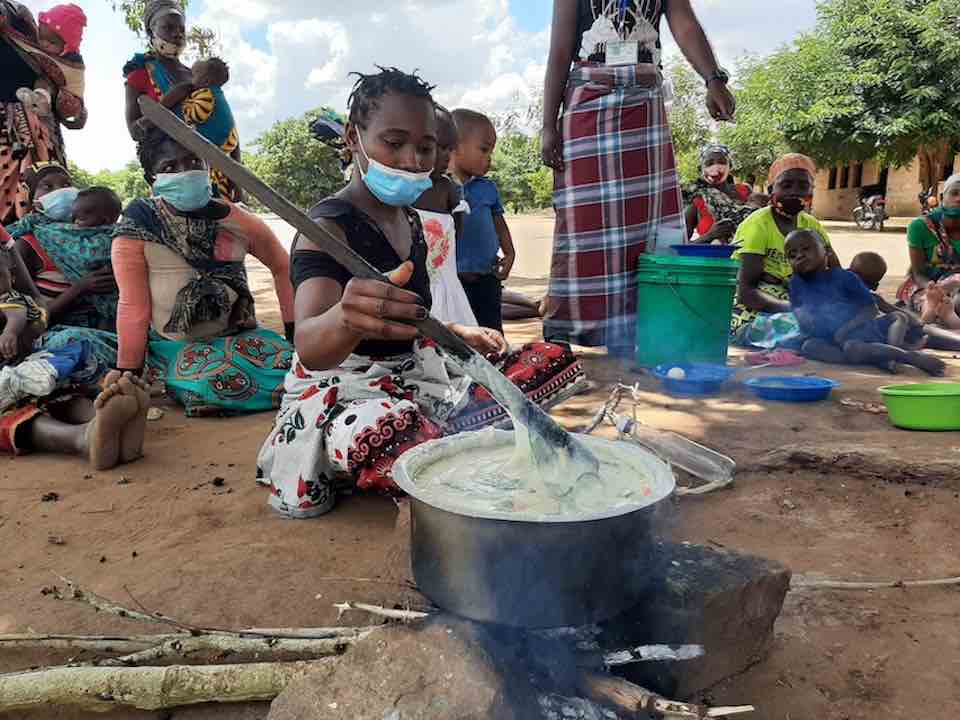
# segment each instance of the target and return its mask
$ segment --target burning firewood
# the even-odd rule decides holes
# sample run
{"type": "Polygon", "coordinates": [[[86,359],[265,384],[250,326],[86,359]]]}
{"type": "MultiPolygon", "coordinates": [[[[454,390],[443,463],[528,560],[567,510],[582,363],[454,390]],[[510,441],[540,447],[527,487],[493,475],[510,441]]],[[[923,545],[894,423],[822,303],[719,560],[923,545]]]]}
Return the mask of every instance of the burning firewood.
{"type": "MultiPolygon", "coordinates": [[[[221,703],[272,700],[289,684],[309,670],[334,661],[313,659],[329,655],[337,655],[383,626],[348,628],[258,628],[240,630],[198,627],[143,608],[137,611],[88,591],[65,578],[66,591],[51,587],[43,593],[61,600],[76,601],[117,617],[175,627],[177,632],[160,635],[100,636],[56,635],[0,635],[0,647],[65,649],[128,654],[93,664],[78,664],[0,675],[0,713],[56,705],[101,711],[123,706],[152,710],[209,702],[221,703]],[[245,664],[175,665],[163,667],[130,667],[208,655],[218,658],[247,656],[256,661],[245,664]],[[290,658],[311,660],[292,662],[290,658]]],[[[753,711],[752,706],[711,708],[671,701],[619,678],[581,669],[574,684],[585,697],[629,719],[651,711],[677,720],[701,720],[753,711]]],[[[609,657],[610,664],[658,659],[693,659],[703,652],[699,646],[642,646],[609,657]]],[[[410,622],[432,617],[435,613],[393,609],[349,601],[335,606],[342,611],[359,611],[396,621],[410,622]]]]}
{"type": "Polygon", "coordinates": [[[592,700],[608,707],[627,718],[645,717],[649,714],[682,720],[701,720],[705,718],[722,717],[755,711],[753,706],[724,707],[708,708],[698,705],[671,701],[625,680],[614,676],[588,672],[581,672],[578,679],[579,691],[592,700]]]}

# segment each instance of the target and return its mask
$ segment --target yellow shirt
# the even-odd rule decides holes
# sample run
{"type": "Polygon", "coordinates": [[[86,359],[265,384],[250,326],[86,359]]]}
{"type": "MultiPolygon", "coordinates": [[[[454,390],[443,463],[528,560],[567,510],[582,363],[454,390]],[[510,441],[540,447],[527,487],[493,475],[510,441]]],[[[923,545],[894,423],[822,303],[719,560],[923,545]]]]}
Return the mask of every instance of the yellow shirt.
{"type": "MultiPolygon", "coordinates": [[[[792,275],[792,268],[785,256],[785,238],[775,221],[772,208],[768,207],[756,211],[740,224],[732,244],[739,246],[732,256],[737,260],[744,254],[756,254],[764,256],[764,273],[787,283],[792,275]]],[[[817,231],[827,248],[831,247],[830,238],[823,226],[815,217],[803,211],[797,218],[797,228],[817,231]]]]}

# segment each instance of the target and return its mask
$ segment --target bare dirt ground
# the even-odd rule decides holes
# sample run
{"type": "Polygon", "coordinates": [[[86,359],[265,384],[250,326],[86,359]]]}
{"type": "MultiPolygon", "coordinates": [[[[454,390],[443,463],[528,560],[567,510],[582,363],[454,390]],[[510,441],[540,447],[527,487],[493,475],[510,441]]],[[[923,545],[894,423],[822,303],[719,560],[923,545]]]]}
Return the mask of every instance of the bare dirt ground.
{"type": "MultiPolygon", "coordinates": [[[[318,626],[338,623],[332,602],[358,599],[390,605],[404,598],[393,533],[396,509],[389,499],[351,498],[322,520],[284,521],[266,507],[266,492],[253,484],[255,451],[272,423],[269,414],[225,420],[187,420],[176,406],[164,404],[165,417],[150,424],[145,460],[114,472],[92,473],[74,459],[51,457],[0,458],[0,632],[129,633],[158,631],[43,597],[40,590],[64,574],[109,597],[142,605],[197,624],[228,626],[318,626]],[[47,492],[59,493],[57,502],[41,502],[47,492]],[[65,545],[50,544],[50,536],[62,536],[65,545]],[[342,581],[337,578],[366,578],[379,581],[342,581]]],[[[801,574],[846,579],[927,578],[960,575],[960,435],[908,433],[891,429],[885,417],[840,404],[842,398],[879,403],[877,388],[891,379],[875,371],[808,364],[792,372],[816,372],[842,382],[832,401],[812,406],[775,405],[735,392],[698,402],[661,395],[652,383],[592,352],[584,360],[596,389],[564,405],[556,414],[568,428],[584,427],[617,379],[639,380],[644,390],[638,416],[649,425],[679,431],[731,455],[740,465],[735,489],[680,502],[678,537],[771,557],[801,574]]],[[[709,697],[717,703],[754,703],[762,720],[953,719],[960,704],[960,588],[844,592],[800,590],[790,592],[771,654],[751,670],[715,689],[709,697]]],[[[543,291],[549,264],[551,219],[545,215],[510,219],[520,254],[512,286],[535,295],[543,291]]],[[[829,225],[843,261],[864,248],[883,252],[892,268],[884,289],[889,296],[907,267],[902,228],[877,235],[829,225]]],[[[114,718],[263,718],[265,705],[230,709],[194,708],[167,713],[117,712],[114,718]]],[[[266,270],[254,268],[258,306],[267,325],[279,321],[266,270]]],[[[58,661],[61,656],[3,653],[0,672],[58,661]]],[[[513,323],[508,334],[516,342],[538,337],[538,323],[513,323]]],[[[21,718],[87,718],[50,709],[21,718]]],[[[943,353],[954,376],[960,375],[960,360],[943,353]]],[[[366,618],[347,616],[340,622],[357,625],[366,618]]],[[[905,371],[901,380],[920,379],[914,371],[905,371]]]]}

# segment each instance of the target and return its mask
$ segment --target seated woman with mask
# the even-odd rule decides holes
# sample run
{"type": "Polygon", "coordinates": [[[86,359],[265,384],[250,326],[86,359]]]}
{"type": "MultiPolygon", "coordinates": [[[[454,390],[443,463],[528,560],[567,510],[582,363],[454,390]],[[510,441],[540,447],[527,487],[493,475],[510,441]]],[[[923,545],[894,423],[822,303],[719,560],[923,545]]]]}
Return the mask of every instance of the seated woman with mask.
{"type": "Polygon", "coordinates": [[[265,223],[236,205],[213,199],[209,172],[201,159],[151,125],[138,145],[138,157],[154,196],[134,201],[126,209],[114,233],[112,256],[120,297],[118,312],[118,367],[140,374],[146,362],[158,372],[170,395],[186,407],[187,416],[266,411],[278,407],[292,353],[291,345],[275,332],[259,327],[244,262],[248,254],[257,258],[271,271],[288,338],[293,328],[293,291],[289,276],[289,255],[265,223]]]}

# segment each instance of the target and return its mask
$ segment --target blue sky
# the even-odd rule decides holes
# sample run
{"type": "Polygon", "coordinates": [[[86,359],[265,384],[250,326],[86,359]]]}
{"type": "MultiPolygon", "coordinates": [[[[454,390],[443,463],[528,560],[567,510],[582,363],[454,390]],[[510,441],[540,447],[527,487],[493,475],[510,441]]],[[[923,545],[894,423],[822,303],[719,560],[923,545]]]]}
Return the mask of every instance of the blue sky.
{"type": "Polygon", "coordinates": [[[511,0],[509,5],[511,13],[516,19],[519,28],[527,32],[535,32],[549,24],[551,19],[552,3],[547,0],[511,0]]]}
{"type": "MultiPolygon", "coordinates": [[[[221,55],[231,64],[231,82],[224,88],[234,110],[242,142],[247,144],[273,123],[320,105],[344,108],[350,85],[348,72],[371,69],[376,62],[419,71],[436,86],[439,101],[449,106],[467,106],[492,113],[531,101],[540,90],[548,46],[552,0],[401,0],[373,5],[344,0],[194,0],[189,7],[188,22],[211,27],[219,34],[221,55]]],[[[85,8],[89,21],[82,50],[87,66],[87,103],[91,117],[84,131],[65,131],[69,156],[82,167],[92,170],[119,168],[136,156],[123,121],[124,92],[121,70],[126,60],[143,48],[143,42],[127,30],[107,0],[74,0],[85,8]]],[[[692,0],[722,63],[730,68],[743,53],[764,54],[791,40],[797,33],[812,28],[816,19],[815,0],[781,0],[775,5],[768,0],[692,0]]],[[[35,12],[55,4],[57,0],[26,0],[35,12]]],[[[677,52],[664,22],[664,45],[666,53],[677,52]]]]}

